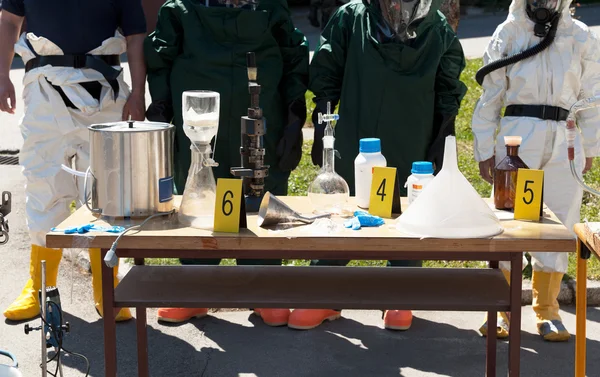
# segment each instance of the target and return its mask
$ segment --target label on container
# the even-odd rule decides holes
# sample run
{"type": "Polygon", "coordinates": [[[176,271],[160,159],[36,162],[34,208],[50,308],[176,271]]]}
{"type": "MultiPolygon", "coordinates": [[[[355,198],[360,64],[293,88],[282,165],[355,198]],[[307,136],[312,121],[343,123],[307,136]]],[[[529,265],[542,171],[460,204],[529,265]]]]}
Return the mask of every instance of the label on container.
{"type": "Polygon", "coordinates": [[[159,188],[159,201],[160,203],[164,203],[169,201],[173,199],[173,181],[174,183],[173,177],[169,177],[165,178],[159,179],[159,188]]]}

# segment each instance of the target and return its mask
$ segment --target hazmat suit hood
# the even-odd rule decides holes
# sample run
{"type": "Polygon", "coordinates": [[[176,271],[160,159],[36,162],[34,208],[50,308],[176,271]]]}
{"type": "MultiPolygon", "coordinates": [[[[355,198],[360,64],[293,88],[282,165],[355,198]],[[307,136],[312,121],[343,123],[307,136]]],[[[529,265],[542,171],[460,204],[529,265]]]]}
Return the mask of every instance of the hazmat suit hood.
{"type": "Polygon", "coordinates": [[[398,39],[402,41],[416,38],[418,34],[417,28],[428,15],[438,10],[441,4],[441,0],[363,0],[364,5],[366,6],[370,13],[374,15],[377,21],[377,25],[381,33],[388,39],[398,39]]]}
{"type": "MultiPolygon", "coordinates": [[[[523,24],[527,24],[533,27],[536,23],[527,15],[527,8],[528,0],[513,0],[509,8],[509,14],[507,20],[523,24]]],[[[561,18],[558,27],[560,29],[569,26],[573,22],[570,11],[570,6],[573,0],[559,0],[557,12],[561,15],[561,18]]]]}

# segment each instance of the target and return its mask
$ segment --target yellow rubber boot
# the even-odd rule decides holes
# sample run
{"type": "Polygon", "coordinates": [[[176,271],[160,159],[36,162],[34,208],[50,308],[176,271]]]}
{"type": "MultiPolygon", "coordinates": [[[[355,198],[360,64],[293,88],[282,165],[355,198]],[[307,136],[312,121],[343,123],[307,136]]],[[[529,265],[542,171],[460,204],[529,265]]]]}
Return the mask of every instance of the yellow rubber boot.
{"type": "Polygon", "coordinates": [[[536,314],[536,320],[538,332],[546,341],[557,342],[563,342],[570,340],[570,335],[563,324],[559,312],[558,296],[560,291],[563,273],[554,272],[550,273],[546,272],[534,271],[532,277],[533,309],[536,314]]]}
{"type": "Polygon", "coordinates": [[[46,260],[46,286],[56,286],[59,265],[62,257],[62,250],[45,248],[37,245],[31,245],[30,268],[30,277],[20,295],[4,312],[4,316],[8,319],[14,321],[19,321],[28,320],[38,316],[40,312],[40,308],[38,296],[41,285],[41,261],[46,260]]]}
{"type": "MultiPolygon", "coordinates": [[[[497,319],[497,327],[496,325],[497,337],[499,339],[505,339],[509,337],[509,327],[510,323],[509,318],[507,313],[503,312],[498,312],[497,319]]],[[[480,333],[485,337],[487,336],[488,327],[487,316],[485,321],[483,325],[479,329],[480,333]]],[[[502,269],[501,270],[505,278],[510,286],[510,271],[502,269]]]]}
{"type": "MultiPolygon", "coordinates": [[[[102,298],[102,284],[101,263],[103,263],[101,256],[101,249],[89,249],[90,262],[92,273],[92,284],[95,307],[99,314],[103,317],[102,298]]],[[[127,308],[122,308],[116,316],[116,321],[118,322],[130,320],[132,317],[130,310],[127,308]]],[[[114,286],[116,287],[119,282],[117,277],[118,271],[118,266],[113,269],[114,286]]]]}

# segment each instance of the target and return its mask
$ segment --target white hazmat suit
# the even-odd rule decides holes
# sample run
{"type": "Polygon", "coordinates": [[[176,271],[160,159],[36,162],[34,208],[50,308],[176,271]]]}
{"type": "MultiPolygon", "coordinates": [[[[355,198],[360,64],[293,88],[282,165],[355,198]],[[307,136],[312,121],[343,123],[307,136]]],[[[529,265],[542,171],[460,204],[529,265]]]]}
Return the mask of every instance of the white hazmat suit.
{"type": "MultiPolygon", "coordinates": [[[[578,100],[600,94],[600,47],[598,38],[583,23],[572,19],[569,8],[570,2],[561,2],[558,9],[561,15],[554,42],[545,50],[532,57],[489,73],[483,81],[483,93],[473,114],[472,129],[474,136],[474,154],[477,161],[485,161],[495,156],[496,164],[506,156],[504,136],[521,136],[523,140],[518,154],[530,168],[544,170],[544,202],[554,212],[567,228],[572,229],[574,224],[580,221],[580,209],[583,192],[571,174],[568,160],[564,121],[543,120],[538,118],[509,116],[501,118],[501,111],[504,106],[515,105],[543,105],[560,107],[567,110],[578,100]]],[[[568,332],[561,330],[557,298],[562,277],[568,266],[568,254],[531,251],[534,275],[533,279],[534,307],[538,321],[538,328],[546,340],[568,340],[568,332]]],[[[540,43],[542,39],[534,35],[534,23],[526,14],[526,0],[512,0],[507,20],[497,28],[484,54],[484,65],[526,50],[540,43]]],[[[576,165],[581,172],[584,165],[584,157],[596,157],[599,151],[600,129],[600,111],[596,109],[579,113],[577,123],[582,130],[576,141],[576,165]]],[[[500,265],[504,270],[509,268],[508,263],[500,265]]]]}
{"type": "MultiPolygon", "coordinates": [[[[89,126],[93,124],[121,121],[124,106],[131,92],[120,73],[118,78],[119,92],[116,101],[111,86],[101,73],[94,69],[46,66],[31,69],[25,74],[23,94],[25,110],[20,126],[24,141],[20,154],[20,160],[26,180],[26,204],[27,222],[32,242],[30,278],[20,296],[3,314],[10,320],[28,319],[40,313],[36,295],[40,285],[39,276],[39,261],[46,260],[48,285],[56,286],[56,277],[62,251],[46,248],[45,235],[70,215],[70,205],[74,201],[80,206],[83,202],[83,178],[77,178],[61,169],[62,164],[85,172],[89,165],[89,126]],[[99,100],[95,99],[79,83],[98,81],[102,86],[99,100]],[[68,107],[59,93],[52,85],[60,87],[76,109],[68,107]]],[[[64,55],[63,51],[50,40],[28,33],[23,34],[15,46],[15,52],[21,56],[25,64],[37,56],[64,55]]],[[[97,48],[87,53],[93,55],[120,55],[126,52],[127,45],[125,37],[116,32],[114,37],[108,38],[97,48]]],[[[95,300],[97,309],[101,311],[100,249],[90,249],[95,300]]],[[[122,310],[116,320],[132,317],[127,310],[122,310]]],[[[73,245],[80,248],[86,245],[73,245]]]]}

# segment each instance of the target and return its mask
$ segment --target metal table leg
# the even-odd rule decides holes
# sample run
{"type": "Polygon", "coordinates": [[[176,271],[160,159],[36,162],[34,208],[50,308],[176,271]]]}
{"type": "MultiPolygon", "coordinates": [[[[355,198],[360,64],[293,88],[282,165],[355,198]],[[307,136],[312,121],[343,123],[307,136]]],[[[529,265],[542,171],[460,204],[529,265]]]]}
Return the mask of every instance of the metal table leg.
{"type": "MultiPolygon", "coordinates": [[[[496,330],[497,316],[497,312],[493,311],[488,311],[487,318],[488,329],[486,341],[487,345],[486,358],[486,377],[496,377],[497,352],[497,335],[496,330]]],[[[489,267],[497,270],[499,265],[498,261],[490,261],[489,267]]]]}
{"type": "Polygon", "coordinates": [[[586,334],[587,286],[587,259],[591,257],[591,252],[583,242],[578,239],[577,244],[577,252],[578,256],[576,280],[576,327],[575,372],[575,377],[585,377],[586,373],[586,342],[587,338],[586,334]]]}
{"type": "Polygon", "coordinates": [[[105,377],[117,377],[116,326],[114,304],[114,289],[113,272],[111,268],[107,267],[103,260],[108,250],[102,248],[101,253],[102,262],[101,265],[102,274],[103,314],[104,338],[105,377]]]}
{"type": "Polygon", "coordinates": [[[520,377],[520,353],[521,331],[521,303],[522,281],[522,253],[511,253],[511,260],[510,293],[510,304],[511,308],[510,315],[509,353],[509,377],[520,377]]]}
{"type": "MultiPolygon", "coordinates": [[[[137,338],[138,377],[149,377],[148,353],[147,326],[146,307],[136,307],[136,316],[137,338]]],[[[144,258],[134,258],[135,265],[141,266],[144,265],[144,258]]]]}

